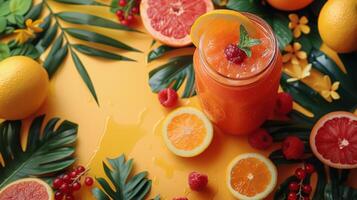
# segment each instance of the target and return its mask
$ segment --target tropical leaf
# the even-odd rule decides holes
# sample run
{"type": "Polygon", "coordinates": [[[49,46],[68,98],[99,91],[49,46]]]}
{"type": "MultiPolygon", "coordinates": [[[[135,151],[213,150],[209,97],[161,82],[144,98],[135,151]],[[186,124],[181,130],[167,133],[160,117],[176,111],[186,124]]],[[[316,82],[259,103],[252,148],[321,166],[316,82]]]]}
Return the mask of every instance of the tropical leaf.
{"type": "Polygon", "coordinates": [[[357,64],[355,60],[357,56],[357,51],[354,51],[356,52],[341,54],[339,54],[339,56],[345,67],[349,76],[355,78],[352,78],[353,84],[354,82],[354,87],[357,88],[357,78],[354,77],[357,77],[357,64]]]}
{"type": "Polygon", "coordinates": [[[91,42],[99,43],[103,44],[122,49],[130,51],[141,52],[140,50],[136,49],[125,44],[119,41],[107,36],[94,32],[91,31],[74,28],[66,28],[65,31],[72,36],[79,39],[91,42]]]}
{"type": "Polygon", "coordinates": [[[54,25],[46,31],[44,35],[40,41],[36,44],[36,48],[39,52],[43,53],[50,45],[53,41],[57,33],[58,29],[58,25],[56,24],[54,25]]]}
{"type": "Polygon", "coordinates": [[[0,124],[0,152],[5,164],[4,166],[0,166],[0,188],[1,188],[12,182],[21,178],[35,176],[39,177],[57,172],[62,170],[73,164],[75,160],[72,156],[75,150],[73,146],[76,139],[77,130],[78,126],[72,122],[66,121],[59,123],[59,118],[54,118],[48,121],[44,129],[41,131],[45,116],[39,116],[33,121],[29,130],[26,148],[23,151],[21,144],[21,133],[22,125],[21,121],[6,121],[0,124]]]}
{"type": "MultiPolygon", "coordinates": [[[[63,60],[64,56],[59,56],[60,49],[62,49],[63,37],[62,33],[57,39],[53,45],[43,65],[45,68],[50,78],[51,78],[58,69],[63,60]]],[[[63,51],[66,51],[65,54],[67,54],[67,50],[67,48],[63,48],[66,49],[66,50],[61,50],[62,54],[64,53],[63,51]]]]}
{"type": "Polygon", "coordinates": [[[153,92],[158,92],[163,89],[170,87],[176,90],[178,90],[186,80],[186,84],[182,96],[183,98],[187,98],[195,95],[195,81],[193,65],[192,55],[184,55],[186,56],[181,56],[173,58],[167,63],[163,65],[156,68],[149,73],[149,84],[153,92]]]}
{"type": "Polygon", "coordinates": [[[284,15],[278,14],[274,14],[268,22],[269,22],[272,27],[278,41],[279,49],[282,50],[292,41],[293,37],[292,32],[288,27],[289,19],[284,15]]]}
{"type": "Polygon", "coordinates": [[[107,200],[111,199],[116,200],[141,200],[145,198],[151,189],[152,183],[147,177],[147,172],[142,172],[135,175],[129,178],[133,167],[133,159],[126,161],[124,154],[119,157],[114,159],[108,159],[110,167],[104,162],[103,163],[104,172],[111,183],[110,185],[105,178],[96,178],[97,182],[98,182],[102,189],[96,188],[93,189],[92,192],[96,199],[101,200],[107,200]],[[110,186],[113,185],[114,187],[110,186]]]}
{"type": "Polygon", "coordinates": [[[296,177],[295,176],[291,176],[287,178],[284,182],[280,184],[274,195],[274,200],[285,200],[287,199],[287,195],[289,192],[288,186],[289,184],[290,183],[294,181],[298,181],[296,177]]]}
{"type": "Polygon", "coordinates": [[[166,45],[162,45],[157,48],[149,52],[148,56],[147,61],[150,62],[161,57],[166,53],[174,50],[178,48],[174,48],[166,45]]]}
{"type": "Polygon", "coordinates": [[[99,105],[99,103],[95,89],[87,71],[86,70],[83,64],[77,55],[74,51],[71,51],[72,58],[77,70],[79,73],[82,79],[91,93],[95,100],[98,105],[99,105]]]}
{"type": "Polygon", "coordinates": [[[40,54],[35,47],[31,44],[25,44],[11,50],[10,55],[13,56],[19,56],[17,55],[27,56],[32,58],[35,59],[39,58],[40,54]]]}
{"type": "Polygon", "coordinates": [[[30,10],[24,17],[25,21],[26,19],[30,19],[34,20],[38,19],[41,14],[43,7],[43,3],[40,3],[36,5],[31,8],[30,10]]]}
{"type": "Polygon", "coordinates": [[[84,45],[78,44],[74,45],[72,45],[75,49],[82,53],[87,55],[100,57],[114,60],[129,61],[135,61],[135,60],[128,58],[124,56],[119,55],[106,51],[98,49],[84,45]]]}
{"type": "Polygon", "coordinates": [[[68,23],[79,24],[90,25],[107,28],[121,30],[137,32],[139,32],[127,26],[122,25],[101,17],[89,14],[74,12],[61,12],[57,14],[56,15],[65,21],[70,22],[68,23]]]}
{"type": "Polygon", "coordinates": [[[95,4],[95,0],[53,0],[61,3],[71,4],[86,5],[93,5],[95,4]]]}
{"type": "Polygon", "coordinates": [[[227,5],[225,6],[230,9],[239,11],[243,12],[247,12],[259,15],[265,15],[266,11],[264,7],[262,5],[260,0],[252,0],[246,1],[240,0],[229,0],[227,5]]]}

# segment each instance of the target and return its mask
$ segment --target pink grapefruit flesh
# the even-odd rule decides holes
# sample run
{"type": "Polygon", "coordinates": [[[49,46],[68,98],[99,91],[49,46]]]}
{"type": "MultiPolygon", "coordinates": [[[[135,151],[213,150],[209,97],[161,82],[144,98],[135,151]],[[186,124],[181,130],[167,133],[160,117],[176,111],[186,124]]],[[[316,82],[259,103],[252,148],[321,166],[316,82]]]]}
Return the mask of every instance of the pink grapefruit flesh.
{"type": "Polygon", "coordinates": [[[310,145],[312,150],[317,158],[321,161],[327,165],[331,167],[343,169],[348,169],[357,168],[357,116],[351,113],[341,111],[339,112],[333,112],[326,115],[321,118],[315,125],[312,130],[310,137],[310,145]]]}
{"type": "Polygon", "coordinates": [[[214,9],[213,4],[211,0],[142,0],[140,5],[141,17],[144,25],[148,32],[156,39],[167,45],[177,47],[186,46],[191,44],[191,39],[189,35],[190,33],[191,27],[196,19],[203,14],[214,9]]]}
{"type": "Polygon", "coordinates": [[[25,199],[28,200],[52,200],[53,196],[51,188],[44,182],[38,179],[32,178],[28,178],[26,179],[22,179],[12,183],[4,188],[0,191],[0,200],[25,199]]]}

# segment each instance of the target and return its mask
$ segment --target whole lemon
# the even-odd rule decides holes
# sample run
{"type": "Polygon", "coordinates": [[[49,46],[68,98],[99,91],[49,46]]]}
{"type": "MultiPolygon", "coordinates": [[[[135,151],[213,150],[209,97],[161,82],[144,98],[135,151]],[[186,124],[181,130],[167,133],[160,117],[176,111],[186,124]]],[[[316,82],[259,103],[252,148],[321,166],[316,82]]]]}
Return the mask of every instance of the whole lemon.
{"type": "Polygon", "coordinates": [[[301,9],[307,6],[314,1],[312,0],[267,0],[268,3],[273,7],[280,10],[288,11],[292,11],[301,9]]]}
{"type": "Polygon", "coordinates": [[[345,53],[357,50],[357,0],[330,0],[326,2],[321,11],[318,20],[318,29],[322,39],[325,44],[337,52],[341,53],[345,53]]]}
{"type": "Polygon", "coordinates": [[[21,56],[13,56],[15,57],[10,57],[0,62],[0,118],[11,120],[23,119],[37,111],[44,101],[48,93],[49,81],[48,75],[44,68],[37,62],[29,57],[21,56]]]}

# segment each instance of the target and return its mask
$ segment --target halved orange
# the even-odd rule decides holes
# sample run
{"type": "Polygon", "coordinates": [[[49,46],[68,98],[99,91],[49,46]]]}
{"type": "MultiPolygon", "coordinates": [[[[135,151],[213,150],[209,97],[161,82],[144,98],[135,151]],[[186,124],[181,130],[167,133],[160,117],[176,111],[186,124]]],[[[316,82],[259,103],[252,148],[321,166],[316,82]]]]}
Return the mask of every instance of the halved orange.
{"type": "Polygon", "coordinates": [[[238,156],[231,162],[227,169],[227,185],[229,189],[233,196],[239,199],[244,200],[254,200],[263,199],[269,195],[273,190],[276,185],[277,181],[277,171],[275,166],[270,160],[263,156],[259,154],[255,153],[246,153],[238,156]]]}
{"type": "Polygon", "coordinates": [[[196,156],[203,152],[207,148],[211,142],[213,137],[213,128],[211,123],[207,117],[199,110],[195,108],[191,107],[182,107],[171,112],[166,118],[163,124],[163,130],[162,130],[164,141],[169,150],[175,154],[179,156],[186,157],[191,157],[196,156]]]}
{"type": "Polygon", "coordinates": [[[214,10],[206,13],[200,16],[191,27],[191,32],[190,34],[192,42],[198,48],[201,37],[205,32],[206,31],[212,29],[212,27],[219,26],[222,24],[222,21],[231,21],[234,23],[239,23],[243,25],[247,30],[250,35],[254,36],[256,32],[256,29],[253,23],[249,18],[241,13],[236,11],[230,10],[220,9],[222,10],[214,10]]]}

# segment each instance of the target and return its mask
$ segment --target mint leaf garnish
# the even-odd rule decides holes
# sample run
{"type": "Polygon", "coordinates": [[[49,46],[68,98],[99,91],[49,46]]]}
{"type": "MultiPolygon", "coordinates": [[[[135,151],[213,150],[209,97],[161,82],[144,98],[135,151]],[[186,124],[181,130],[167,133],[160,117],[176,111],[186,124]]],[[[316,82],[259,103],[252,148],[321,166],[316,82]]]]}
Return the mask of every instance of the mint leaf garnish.
{"type": "Polygon", "coordinates": [[[238,46],[241,50],[245,52],[248,57],[251,57],[252,53],[251,51],[251,47],[256,45],[261,44],[261,40],[257,39],[250,38],[248,33],[244,26],[241,23],[240,28],[240,40],[238,44],[238,46]]]}

